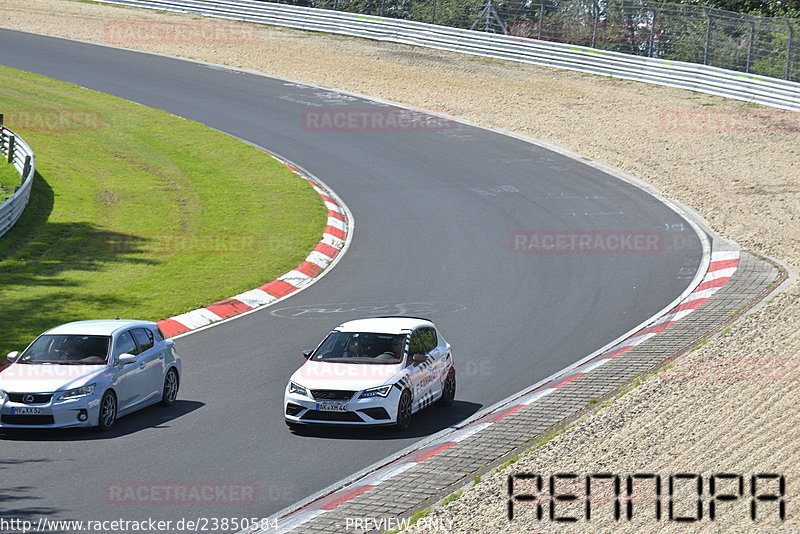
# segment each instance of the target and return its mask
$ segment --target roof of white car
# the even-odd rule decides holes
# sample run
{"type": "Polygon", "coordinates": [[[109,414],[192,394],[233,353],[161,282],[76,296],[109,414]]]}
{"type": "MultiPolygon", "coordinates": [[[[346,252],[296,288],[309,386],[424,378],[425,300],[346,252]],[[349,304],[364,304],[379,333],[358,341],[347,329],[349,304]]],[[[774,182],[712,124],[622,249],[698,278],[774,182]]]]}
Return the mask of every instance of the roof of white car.
{"type": "Polygon", "coordinates": [[[421,326],[433,326],[432,322],[426,319],[409,317],[377,317],[354,320],[344,323],[335,329],[337,330],[347,332],[381,333],[390,334],[402,334],[421,326]]]}
{"type": "Polygon", "coordinates": [[[152,326],[153,322],[136,320],[125,320],[116,319],[112,320],[96,320],[80,321],[68,323],[58,326],[46,332],[48,334],[53,334],[66,335],[70,334],[77,335],[101,335],[110,336],[115,331],[121,328],[133,326],[152,326]]]}

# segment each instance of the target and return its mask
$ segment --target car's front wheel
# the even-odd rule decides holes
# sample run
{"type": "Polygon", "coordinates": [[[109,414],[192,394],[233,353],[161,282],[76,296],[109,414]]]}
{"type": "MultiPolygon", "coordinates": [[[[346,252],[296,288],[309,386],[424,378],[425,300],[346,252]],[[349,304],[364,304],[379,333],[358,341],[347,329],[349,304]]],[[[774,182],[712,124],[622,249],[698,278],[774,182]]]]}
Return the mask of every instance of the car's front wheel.
{"type": "Polygon", "coordinates": [[[171,406],[175,401],[177,396],[179,385],[179,381],[177,371],[173,368],[166,373],[162,393],[162,399],[160,403],[163,406],[171,406]]]}
{"type": "Polygon", "coordinates": [[[456,380],[455,369],[451,368],[444,381],[442,395],[438,403],[442,406],[449,406],[453,404],[456,392],[456,380]]]}
{"type": "Polygon", "coordinates": [[[107,431],[111,429],[116,421],[117,411],[117,401],[116,397],[112,391],[106,391],[101,400],[98,422],[98,429],[101,431],[107,431]]]}
{"type": "Polygon", "coordinates": [[[395,429],[399,431],[407,430],[411,426],[412,410],[412,400],[410,390],[404,390],[402,393],[398,403],[397,415],[395,425],[395,429]]]}

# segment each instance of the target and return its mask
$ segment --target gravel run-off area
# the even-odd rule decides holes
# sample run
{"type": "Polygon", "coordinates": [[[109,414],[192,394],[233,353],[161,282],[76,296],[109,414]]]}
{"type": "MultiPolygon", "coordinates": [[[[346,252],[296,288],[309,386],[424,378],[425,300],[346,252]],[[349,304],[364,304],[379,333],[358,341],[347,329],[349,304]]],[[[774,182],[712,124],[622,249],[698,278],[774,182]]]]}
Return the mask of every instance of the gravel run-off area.
{"type": "MultiPolygon", "coordinates": [[[[482,125],[505,129],[554,143],[614,166],[650,182],[668,196],[698,209],[717,232],[746,248],[778,259],[800,270],[800,113],[781,111],[707,95],[596,76],[380,42],[173,15],[63,0],[4,0],[0,9],[0,27],[96,42],[214,62],[369,95],[458,116],[482,125]],[[196,37],[209,24],[220,25],[209,42],[196,37]],[[164,31],[163,23],[187,25],[182,32],[164,31]]],[[[425,533],[445,526],[450,533],[538,532],[799,532],[800,524],[800,288],[795,284],[727,332],[522,458],[503,473],[485,478],[452,502],[434,511],[411,530],[425,533]],[[507,473],[656,473],[665,478],[675,473],[702,473],[706,478],[703,496],[708,497],[707,476],[724,472],[744,475],[745,495],[750,489],[750,474],[777,473],[786,476],[786,521],[778,521],[775,503],[759,503],[759,521],[750,520],[750,500],[745,497],[718,507],[716,521],[709,521],[706,499],[704,522],[692,523],[669,522],[666,496],[662,520],[656,521],[643,512],[630,521],[615,522],[600,510],[589,523],[560,523],[536,519],[534,506],[522,507],[513,523],[507,520],[507,473]]]]}

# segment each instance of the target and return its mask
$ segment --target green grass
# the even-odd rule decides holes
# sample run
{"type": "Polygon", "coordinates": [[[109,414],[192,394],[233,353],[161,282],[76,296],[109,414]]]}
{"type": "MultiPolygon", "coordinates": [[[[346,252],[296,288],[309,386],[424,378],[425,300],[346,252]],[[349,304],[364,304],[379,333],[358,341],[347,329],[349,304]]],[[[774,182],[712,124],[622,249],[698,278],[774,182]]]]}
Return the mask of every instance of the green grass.
{"type": "Polygon", "coordinates": [[[464,490],[462,489],[451,494],[445,498],[439,503],[438,502],[438,506],[444,506],[458,499],[463,494],[464,490]]]}
{"type": "Polygon", "coordinates": [[[0,161],[0,203],[1,203],[12,195],[14,194],[15,188],[21,184],[21,176],[13,165],[0,161]]]}
{"type": "Polygon", "coordinates": [[[200,124],[124,100],[21,71],[0,67],[0,111],[5,112],[5,123],[27,141],[36,154],[36,173],[30,204],[13,230],[0,239],[0,355],[22,348],[43,330],[67,321],[112,317],[160,320],[262,285],[298,265],[320,238],[327,218],[323,203],[308,183],[256,148],[200,124]]]}

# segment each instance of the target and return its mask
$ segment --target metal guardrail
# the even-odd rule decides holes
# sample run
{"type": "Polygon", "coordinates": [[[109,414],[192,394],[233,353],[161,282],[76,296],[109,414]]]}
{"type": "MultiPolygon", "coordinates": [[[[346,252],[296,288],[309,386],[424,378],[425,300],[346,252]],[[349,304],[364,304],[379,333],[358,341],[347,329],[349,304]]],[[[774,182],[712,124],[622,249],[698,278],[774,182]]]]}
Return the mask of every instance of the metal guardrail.
{"type": "Polygon", "coordinates": [[[269,0],[279,3],[417,21],[451,27],[473,29],[563,43],[568,43],[641,56],[655,57],[665,60],[699,63],[749,73],[800,82],[800,18],[757,16],[714,8],[689,2],[679,3],[644,0],[269,0]]]}
{"type": "Polygon", "coordinates": [[[29,201],[35,170],[35,160],[34,153],[24,140],[9,129],[2,125],[2,114],[0,114],[0,151],[5,161],[14,165],[21,177],[21,185],[17,187],[15,193],[0,204],[0,237],[7,233],[14,225],[23,213],[29,201]]]}
{"type": "Polygon", "coordinates": [[[105,3],[203,15],[212,17],[346,35],[376,40],[387,41],[566,69],[697,91],[800,112],[800,83],[743,73],[711,66],[646,57],[562,43],[551,42],[522,37],[441,26],[419,22],[249,0],[99,0],[105,3]]]}

